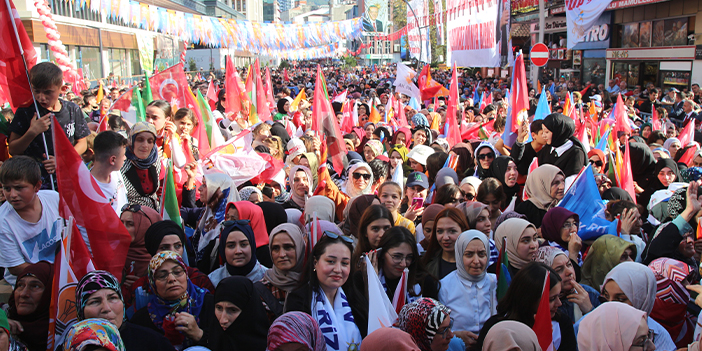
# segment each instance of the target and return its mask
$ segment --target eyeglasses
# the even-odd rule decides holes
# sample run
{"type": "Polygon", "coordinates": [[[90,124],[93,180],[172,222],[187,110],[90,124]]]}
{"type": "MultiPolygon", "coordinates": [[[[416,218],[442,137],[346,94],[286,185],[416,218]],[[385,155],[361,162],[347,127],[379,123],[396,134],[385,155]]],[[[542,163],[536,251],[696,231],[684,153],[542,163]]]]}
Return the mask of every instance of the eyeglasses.
{"type": "Polygon", "coordinates": [[[333,239],[337,239],[341,238],[344,241],[348,243],[353,244],[353,239],[343,235],[339,235],[333,232],[329,231],[324,231],[322,236],[326,236],[333,239]]]}
{"type": "Polygon", "coordinates": [[[149,221],[150,225],[153,224],[151,220],[142,209],[141,205],[139,204],[126,204],[122,207],[121,212],[123,212],[128,211],[133,213],[137,213],[141,212],[148,221],[149,221]]]}
{"type": "Polygon", "coordinates": [[[654,338],[654,331],[650,329],[649,329],[648,333],[645,338],[641,343],[637,344],[633,344],[630,346],[635,347],[640,347],[645,351],[650,351],[655,349],[654,338]]]}
{"type": "Polygon", "coordinates": [[[241,222],[241,224],[249,224],[250,226],[250,220],[244,219],[241,219],[237,220],[231,220],[223,221],[221,226],[222,230],[238,222],[241,222]]]}
{"type": "Polygon", "coordinates": [[[412,255],[403,256],[402,254],[394,254],[390,256],[394,264],[401,264],[403,260],[405,261],[407,265],[411,265],[414,259],[414,256],[412,255]]]}
{"type": "Polygon", "coordinates": [[[154,274],[154,279],[160,281],[166,281],[171,274],[176,278],[179,278],[185,274],[185,270],[181,267],[177,267],[170,271],[159,271],[154,274]]]}
{"type": "Polygon", "coordinates": [[[495,155],[494,153],[487,153],[485,154],[481,154],[477,155],[477,157],[479,160],[490,159],[494,159],[495,155]]]}
{"type": "Polygon", "coordinates": [[[602,167],[604,165],[603,161],[600,160],[596,161],[590,160],[589,162],[591,163],[597,167],[602,167]]]}
{"type": "Polygon", "coordinates": [[[572,228],[573,227],[577,228],[579,227],[579,223],[576,221],[572,222],[565,222],[562,227],[564,229],[568,229],[568,230],[572,228]]]}
{"type": "Polygon", "coordinates": [[[449,330],[451,330],[454,324],[454,319],[450,317],[450,321],[449,326],[448,326],[441,331],[437,331],[436,335],[441,335],[442,337],[442,338],[446,339],[446,335],[449,330]]]}
{"type": "Polygon", "coordinates": [[[354,172],[352,175],[353,175],[353,178],[357,180],[361,178],[362,176],[366,181],[370,180],[371,176],[372,175],[368,174],[354,172]]]}

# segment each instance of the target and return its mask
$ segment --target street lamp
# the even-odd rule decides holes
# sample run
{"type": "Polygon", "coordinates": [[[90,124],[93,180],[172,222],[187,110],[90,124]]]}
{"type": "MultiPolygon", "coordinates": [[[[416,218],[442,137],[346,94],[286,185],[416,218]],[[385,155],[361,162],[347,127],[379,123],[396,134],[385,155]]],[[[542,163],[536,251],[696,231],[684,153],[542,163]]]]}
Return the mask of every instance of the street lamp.
{"type": "MultiPolygon", "coordinates": [[[[422,38],[422,32],[419,23],[418,19],[415,12],[410,4],[408,0],[403,0],[407,5],[413,15],[413,16],[415,20],[419,35],[420,43],[420,54],[418,59],[417,60],[417,66],[416,68],[418,72],[421,60],[422,52],[422,48],[424,44],[422,38]]],[[[409,30],[408,32],[408,42],[409,40],[409,30]]]]}

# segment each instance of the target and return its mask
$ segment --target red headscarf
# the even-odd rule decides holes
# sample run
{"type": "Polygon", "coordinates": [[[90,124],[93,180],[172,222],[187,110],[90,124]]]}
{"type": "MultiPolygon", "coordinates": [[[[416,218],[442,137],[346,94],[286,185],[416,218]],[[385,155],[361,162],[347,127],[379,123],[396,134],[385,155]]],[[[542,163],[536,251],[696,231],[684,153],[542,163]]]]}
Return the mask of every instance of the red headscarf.
{"type": "Polygon", "coordinates": [[[227,213],[232,205],[239,211],[239,220],[250,220],[250,225],[254,233],[257,248],[269,244],[269,238],[262,208],[253,203],[248,201],[240,201],[236,202],[230,202],[227,206],[227,213]]]}

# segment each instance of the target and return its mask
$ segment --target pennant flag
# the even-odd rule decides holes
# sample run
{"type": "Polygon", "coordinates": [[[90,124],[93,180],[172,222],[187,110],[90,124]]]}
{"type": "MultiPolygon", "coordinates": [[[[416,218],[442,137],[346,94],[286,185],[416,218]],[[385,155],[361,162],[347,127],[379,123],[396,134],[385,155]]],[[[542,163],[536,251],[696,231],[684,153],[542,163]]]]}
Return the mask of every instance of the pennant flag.
{"type": "Polygon", "coordinates": [[[550,276],[549,271],[546,271],[546,277],[544,281],[544,285],[542,294],[535,318],[533,330],[537,336],[541,349],[545,351],[554,351],[553,342],[553,333],[551,321],[551,315],[549,303],[550,287],[550,276]]]}
{"type": "Polygon", "coordinates": [[[164,220],[172,220],[182,227],[182,221],[180,215],[177,195],[176,194],[176,190],[173,173],[173,165],[171,160],[168,160],[168,165],[166,173],[166,177],[164,187],[164,191],[162,197],[160,213],[164,220]]]}
{"type": "MultiPolygon", "coordinates": [[[[533,120],[542,120],[551,113],[550,107],[548,101],[546,94],[546,90],[544,86],[540,95],[536,110],[534,116],[533,120]]],[[[526,141],[527,143],[533,141],[531,134],[533,132],[539,132],[537,131],[531,131],[531,129],[526,141]]]]}
{"type": "Polygon", "coordinates": [[[457,120],[458,106],[459,101],[458,84],[456,65],[454,61],[450,86],[450,91],[446,115],[446,121],[447,129],[446,138],[450,148],[462,141],[460,131],[457,120]]]}
{"type": "MultiPolygon", "coordinates": [[[[680,141],[680,143],[683,148],[687,146],[690,142],[694,141],[694,137],[695,121],[692,121],[687,123],[683,129],[678,137],[680,141]]],[[[675,155],[671,155],[671,157],[675,158],[675,155]]]]}
{"type": "Polygon", "coordinates": [[[146,106],[151,102],[154,100],[149,77],[145,74],[144,90],[142,96],[144,101],[144,105],[146,106]]]}
{"type": "Polygon", "coordinates": [[[99,126],[98,131],[101,132],[109,130],[108,118],[107,113],[107,109],[108,108],[104,107],[101,103],[99,112],[100,110],[99,126]]]}
{"type": "Polygon", "coordinates": [[[430,71],[430,66],[427,64],[420,73],[418,77],[418,85],[421,97],[421,100],[425,101],[430,99],[436,96],[445,96],[449,95],[448,90],[440,84],[432,79],[430,71]]]}
{"type": "Polygon", "coordinates": [[[145,121],[145,109],[141,95],[137,84],[123,94],[115,101],[110,109],[116,109],[122,111],[122,117],[130,126],[138,122],[145,121]]]}
{"type": "Polygon", "coordinates": [[[627,114],[625,110],[624,104],[622,100],[621,94],[617,94],[617,101],[615,106],[613,110],[614,117],[615,117],[617,132],[624,132],[628,135],[632,134],[631,133],[631,128],[629,124],[629,119],[627,114]]]}
{"type": "Polygon", "coordinates": [[[260,70],[260,65],[258,57],[255,62],[254,68],[256,91],[256,109],[259,119],[264,122],[267,121],[271,121],[272,119],[270,108],[268,104],[267,92],[262,80],[262,76],[260,70]]]}
{"type": "Polygon", "coordinates": [[[351,107],[352,104],[355,104],[353,100],[350,100],[345,102],[342,106],[342,111],[343,119],[341,129],[344,133],[348,133],[352,132],[354,126],[355,126],[352,114],[351,107]]]}
{"type": "Polygon", "coordinates": [[[302,100],[306,100],[307,98],[305,91],[305,89],[301,89],[300,91],[295,98],[290,104],[289,110],[292,112],[295,112],[299,110],[299,105],[302,100]]]}
{"type": "Polygon", "coordinates": [[[485,95],[486,94],[484,90],[482,93],[482,98],[481,96],[479,108],[480,112],[481,113],[488,104],[487,100],[488,100],[485,95]]]}
{"type": "Polygon", "coordinates": [[[283,71],[283,75],[284,81],[288,82],[290,80],[288,75],[287,68],[284,68],[283,71]]]}
{"type": "Polygon", "coordinates": [[[608,145],[609,136],[611,131],[609,128],[602,137],[598,143],[595,148],[600,150],[607,154],[608,151],[608,145]]]}
{"type": "Polygon", "coordinates": [[[31,69],[37,63],[38,55],[23,25],[12,0],[7,1],[9,2],[2,1],[0,5],[0,36],[2,39],[2,45],[0,45],[0,90],[4,91],[13,109],[31,104],[33,100],[33,96],[23,60],[26,61],[27,69],[31,69]]]}
{"type": "Polygon", "coordinates": [[[249,102],[243,85],[239,78],[238,73],[235,66],[234,66],[230,56],[227,56],[227,63],[225,81],[226,97],[227,105],[225,108],[225,116],[231,120],[235,119],[237,114],[240,113],[244,116],[249,116],[249,102]]]}
{"type": "Polygon", "coordinates": [[[72,216],[64,230],[64,234],[56,254],[54,265],[54,273],[49,314],[49,333],[47,343],[47,351],[53,351],[57,345],[61,345],[65,330],[77,321],[75,290],[81,278],[86,274],[95,269],[88,250],[79,230],[76,226],[72,216]]]}
{"type": "Polygon", "coordinates": [[[313,102],[313,108],[312,129],[316,132],[320,132],[325,136],[328,153],[331,156],[334,169],[339,175],[344,170],[343,158],[347,150],[335,115],[327,94],[326,85],[321,69],[318,64],[317,71],[317,77],[315,85],[317,91],[314,95],[313,102]]]}
{"type": "Polygon", "coordinates": [[[93,261],[98,269],[107,270],[120,280],[128,249],[132,239],[111,205],[104,195],[82,159],[75,150],[55,117],[53,117],[52,133],[54,150],[62,150],[55,155],[57,179],[60,199],[59,212],[62,218],[74,217],[77,225],[81,227],[84,237],[88,238],[87,244],[92,253],[93,261]]]}
{"type": "MultiPolygon", "coordinates": [[[[578,214],[580,219],[580,230],[579,234],[583,240],[588,240],[593,239],[584,233],[585,228],[592,227],[593,223],[601,226],[599,219],[605,220],[604,215],[605,206],[601,198],[593,172],[592,165],[590,164],[581,171],[568,189],[566,190],[563,198],[558,205],[559,206],[578,214]]],[[[607,233],[593,233],[590,235],[601,235],[607,233]]]]}
{"type": "Polygon", "coordinates": [[[210,145],[205,124],[202,115],[198,102],[191,90],[189,86],[186,85],[185,90],[185,107],[189,108],[192,111],[197,123],[196,124],[191,132],[191,136],[195,137],[197,139],[199,152],[207,154],[210,150],[210,145]]]}
{"type": "Polygon", "coordinates": [[[511,108],[511,114],[508,118],[508,124],[504,131],[517,132],[521,124],[526,122],[528,117],[529,101],[528,91],[526,81],[526,75],[524,65],[524,59],[521,52],[516,55],[515,66],[514,65],[509,108],[511,108]]]}
{"type": "Polygon", "coordinates": [[[187,98],[189,85],[183,69],[182,63],[179,63],[159,73],[150,78],[150,83],[154,100],[164,100],[170,103],[173,108],[176,109],[187,106],[187,98]]]}
{"type": "Polygon", "coordinates": [[[367,333],[369,334],[378,329],[385,327],[391,327],[397,318],[397,312],[390,301],[370,260],[367,256],[364,256],[368,283],[368,298],[369,302],[368,317],[368,328],[367,333]]]}
{"type": "Polygon", "coordinates": [[[680,158],[677,163],[679,164],[682,163],[690,167],[691,164],[697,151],[697,147],[696,146],[694,147],[689,147],[683,154],[680,158]]]}
{"type": "MultiPolygon", "coordinates": [[[[407,284],[408,268],[405,268],[398,283],[397,287],[394,294],[392,304],[397,314],[399,314],[403,306],[407,303],[406,299],[407,293],[407,284]]],[[[396,168],[402,168],[401,166],[396,168]]]]}
{"type": "Polygon", "coordinates": [[[505,251],[506,245],[506,238],[504,238],[499,254],[496,267],[497,282],[496,293],[497,300],[501,300],[506,293],[509,286],[511,282],[511,277],[507,267],[509,266],[509,262],[508,257],[505,251]]]}
{"type": "Polygon", "coordinates": [[[98,91],[96,96],[96,100],[99,105],[100,103],[104,97],[104,90],[102,81],[100,81],[99,84],[98,91]]]}
{"type": "Polygon", "coordinates": [[[401,99],[397,99],[393,94],[393,98],[396,104],[392,106],[397,106],[396,108],[398,117],[396,119],[398,123],[398,127],[405,127],[409,125],[405,114],[404,107],[404,106],[401,99]]]}
{"type": "Polygon", "coordinates": [[[481,124],[477,124],[471,127],[464,132],[463,132],[461,136],[462,140],[475,140],[482,139],[480,135],[481,133],[485,133],[489,134],[494,131],[494,127],[495,119],[490,120],[481,124]]]}
{"type": "Polygon", "coordinates": [[[210,145],[210,149],[214,148],[225,143],[224,138],[219,130],[219,128],[211,110],[208,108],[208,104],[205,100],[198,88],[197,93],[197,101],[201,111],[203,120],[205,125],[205,130],[210,145]]]}
{"type": "Polygon", "coordinates": [[[371,100],[370,106],[370,110],[369,117],[368,121],[373,123],[376,124],[379,122],[380,122],[381,117],[374,103],[371,100]]]}
{"type": "Polygon", "coordinates": [[[265,83],[265,90],[266,96],[268,103],[269,109],[271,113],[276,109],[276,105],[273,94],[273,89],[269,67],[266,67],[265,80],[264,85],[265,83]]]}
{"type": "MultiPolygon", "coordinates": [[[[630,194],[635,194],[634,182],[632,173],[630,153],[629,143],[625,141],[625,150],[623,163],[621,163],[621,188],[628,192],[630,194]]],[[[636,197],[632,195],[633,202],[636,203],[636,197]]]]}
{"type": "Polygon", "coordinates": [[[214,85],[213,81],[209,81],[208,89],[206,93],[207,102],[210,107],[210,111],[212,111],[216,110],[216,104],[218,100],[218,94],[220,89],[216,88],[214,85]]]}
{"type": "Polygon", "coordinates": [[[348,93],[348,89],[345,89],[344,91],[337,95],[336,95],[332,101],[333,102],[338,102],[343,104],[346,100],[348,93]]]}

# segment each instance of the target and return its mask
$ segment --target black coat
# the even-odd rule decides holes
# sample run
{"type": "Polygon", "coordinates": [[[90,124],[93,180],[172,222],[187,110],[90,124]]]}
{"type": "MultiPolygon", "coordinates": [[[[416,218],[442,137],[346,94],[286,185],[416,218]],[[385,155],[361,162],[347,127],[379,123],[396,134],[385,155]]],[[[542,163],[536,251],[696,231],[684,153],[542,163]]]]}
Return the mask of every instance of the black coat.
{"type": "MultiPolygon", "coordinates": [[[[214,320],[214,297],[210,294],[206,294],[203,303],[199,317],[198,315],[199,321],[198,325],[203,331],[203,336],[199,341],[194,343],[196,345],[203,346],[207,346],[210,328],[209,327],[210,321],[214,320]]],[[[164,335],[164,331],[158,328],[151,319],[146,306],[136,311],[130,320],[130,322],[136,325],[156,332],[161,335],[164,335]]]]}
{"type": "Polygon", "coordinates": [[[545,145],[537,154],[538,162],[539,165],[547,164],[551,164],[559,168],[564,174],[566,178],[572,175],[577,175],[586,164],[588,159],[586,154],[579,142],[574,142],[572,147],[559,156],[553,151],[553,147],[549,145],[545,145]]]}

